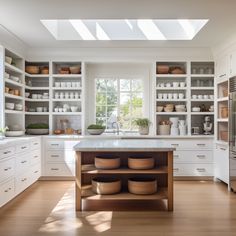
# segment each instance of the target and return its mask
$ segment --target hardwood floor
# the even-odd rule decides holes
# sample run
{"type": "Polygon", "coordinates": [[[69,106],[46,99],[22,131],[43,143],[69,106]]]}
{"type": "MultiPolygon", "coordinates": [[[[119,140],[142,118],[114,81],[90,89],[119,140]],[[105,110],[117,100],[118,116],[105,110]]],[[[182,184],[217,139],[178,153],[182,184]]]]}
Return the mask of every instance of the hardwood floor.
{"type": "Polygon", "coordinates": [[[236,236],[236,194],[228,192],[226,186],[221,183],[194,181],[176,181],[174,185],[174,191],[175,207],[174,212],[157,211],[127,212],[116,212],[108,211],[76,213],[74,209],[74,183],[71,181],[39,181],[23,193],[0,210],[0,236],[33,236],[38,235],[47,236],[55,235],[59,236],[66,235],[91,236],[89,235],[121,236],[125,234],[125,236],[196,236],[236,236]]]}

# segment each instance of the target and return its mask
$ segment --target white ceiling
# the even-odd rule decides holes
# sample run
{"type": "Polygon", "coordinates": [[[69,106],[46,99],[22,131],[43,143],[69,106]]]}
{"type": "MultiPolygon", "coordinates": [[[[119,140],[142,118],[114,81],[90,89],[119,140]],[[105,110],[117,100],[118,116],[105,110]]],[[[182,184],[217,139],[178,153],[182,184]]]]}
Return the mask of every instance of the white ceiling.
{"type": "Polygon", "coordinates": [[[13,33],[29,47],[212,47],[233,36],[236,34],[236,0],[96,0],[29,0],[0,0],[0,24],[13,33]],[[41,19],[210,19],[207,24],[197,35],[192,41],[98,41],[56,41],[54,38],[40,22],[41,19]]]}

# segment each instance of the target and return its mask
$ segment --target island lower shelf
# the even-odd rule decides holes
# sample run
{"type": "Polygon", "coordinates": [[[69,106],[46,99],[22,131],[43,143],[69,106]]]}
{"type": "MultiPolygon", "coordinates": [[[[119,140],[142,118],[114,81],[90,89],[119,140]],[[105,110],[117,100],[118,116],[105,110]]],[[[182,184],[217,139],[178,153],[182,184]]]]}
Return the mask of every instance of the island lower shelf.
{"type": "Polygon", "coordinates": [[[169,211],[173,211],[173,151],[137,152],[95,152],[82,152],[76,151],[76,211],[89,210],[139,210],[141,204],[144,210],[152,209],[159,201],[169,211]],[[121,192],[116,194],[104,195],[97,194],[93,192],[91,182],[94,177],[109,177],[109,176],[120,179],[122,184],[121,192]],[[157,192],[153,194],[134,194],[129,192],[127,184],[129,177],[149,177],[157,179],[157,192]],[[153,169],[143,170],[128,169],[127,164],[128,157],[133,155],[144,156],[149,156],[153,157],[155,161],[155,165],[153,169]],[[112,155],[119,156],[121,160],[121,166],[117,169],[97,169],[94,164],[94,160],[96,156],[107,155],[112,155]],[[149,209],[144,207],[149,205],[149,209]]]}

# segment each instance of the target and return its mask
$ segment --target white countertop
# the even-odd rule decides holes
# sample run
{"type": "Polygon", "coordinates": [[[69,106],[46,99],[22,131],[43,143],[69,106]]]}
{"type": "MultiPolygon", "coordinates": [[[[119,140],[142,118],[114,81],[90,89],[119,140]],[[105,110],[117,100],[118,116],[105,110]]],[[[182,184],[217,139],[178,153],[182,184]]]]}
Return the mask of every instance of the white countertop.
{"type": "Polygon", "coordinates": [[[97,140],[86,139],[88,140],[83,140],[78,143],[74,148],[75,151],[120,151],[118,152],[127,151],[161,151],[159,152],[173,151],[176,149],[172,147],[171,146],[171,145],[165,142],[159,140],[141,139],[137,139],[133,140],[131,139],[127,140],[123,139],[105,139],[101,140],[95,139],[97,140]]]}
{"type": "Polygon", "coordinates": [[[7,137],[2,140],[0,140],[0,149],[2,146],[6,146],[11,145],[17,142],[17,144],[23,142],[27,142],[33,139],[39,137],[40,139],[40,136],[24,136],[20,137],[7,137]]]}

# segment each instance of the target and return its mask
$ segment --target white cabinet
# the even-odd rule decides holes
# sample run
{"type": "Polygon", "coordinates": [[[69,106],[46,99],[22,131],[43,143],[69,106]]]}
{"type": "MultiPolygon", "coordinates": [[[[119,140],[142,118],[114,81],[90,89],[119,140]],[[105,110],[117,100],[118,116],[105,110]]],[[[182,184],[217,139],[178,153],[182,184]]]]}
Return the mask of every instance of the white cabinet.
{"type": "Polygon", "coordinates": [[[75,174],[75,152],[73,151],[73,147],[80,141],[76,139],[71,139],[55,138],[55,139],[44,137],[44,148],[45,146],[44,154],[43,175],[47,177],[73,177],[75,174]]]}
{"type": "Polygon", "coordinates": [[[220,144],[215,144],[214,156],[215,166],[215,178],[216,178],[228,184],[229,184],[229,149],[227,143],[226,145],[220,144]]]}
{"type": "Polygon", "coordinates": [[[0,207],[1,207],[17,195],[23,191],[33,183],[38,180],[41,175],[41,137],[33,137],[31,138],[18,138],[16,141],[5,144],[0,146],[0,207]]]}
{"type": "Polygon", "coordinates": [[[225,55],[221,55],[217,58],[216,63],[216,76],[218,81],[224,79],[228,77],[229,73],[229,55],[227,54],[223,54],[225,55]]]}
{"type": "Polygon", "coordinates": [[[235,50],[231,52],[230,55],[230,77],[235,76],[236,76],[236,50],[235,50]]]}
{"type": "Polygon", "coordinates": [[[176,151],[174,151],[174,176],[183,177],[211,177],[214,175],[213,156],[213,139],[208,139],[191,138],[187,139],[174,139],[164,140],[172,146],[176,148],[176,151]]]}

